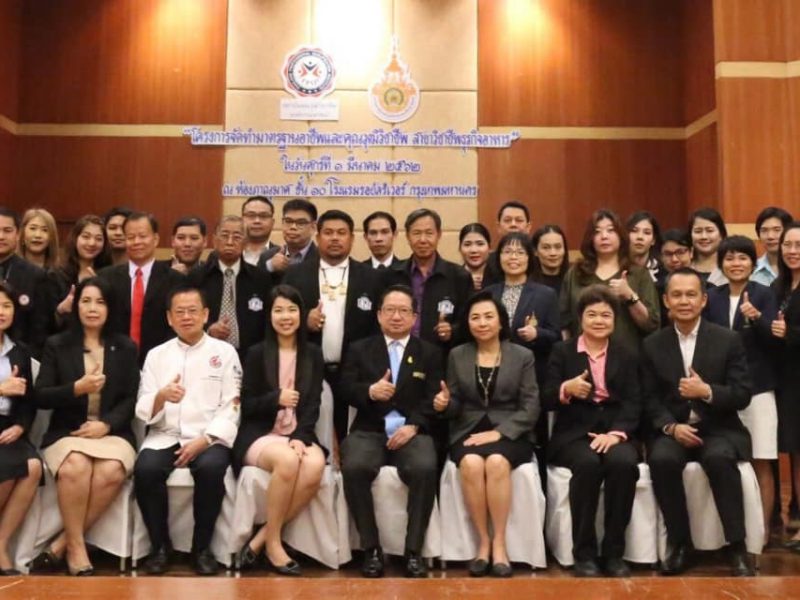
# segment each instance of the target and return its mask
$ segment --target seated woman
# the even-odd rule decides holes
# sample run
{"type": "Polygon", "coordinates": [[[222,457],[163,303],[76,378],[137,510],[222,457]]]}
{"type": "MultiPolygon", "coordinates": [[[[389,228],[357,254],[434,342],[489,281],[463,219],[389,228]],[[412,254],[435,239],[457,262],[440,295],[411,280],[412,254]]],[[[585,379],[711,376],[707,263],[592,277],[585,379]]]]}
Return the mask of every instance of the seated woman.
{"type": "Polygon", "coordinates": [[[605,483],[604,500],[604,538],[602,544],[605,572],[608,576],[621,577],[629,575],[629,570],[622,558],[625,547],[625,531],[630,518],[638,476],[638,452],[630,440],[638,427],[641,408],[640,389],[635,355],[619,342],[610,341],[619,309],[617,297],[605,286],[599,284],[585,288],[579,298],[577,306],[582,332],[581,336],[555,345],[549,365],[547,384],[543,395],[546,405],[557,409],[555,426],[547,451],[552,463],[572,470],[569,493],[572,522],[575,575],[585,577],[599,575],[595,521],[601,486],[605,483]]]}
{"type": "Polygon", "coordinates": [[[450,420],[450,457],[459,467],[465,501],[472,521],[479,534],[478,556],[468,566],[471,577],[488,574],[492,560],[491,573],[499,578],[513,575],[506,549],[506,528],[511,502],[511,470],[532,460],[535,440],[533,430],[539,414],[539,400],[533,352],[509,341],[508,315],[503,305],[486,290],[472,296],[466,304],[467,326],[472,341],[454,348],[449,355],[446,385],[442,383],[441,390],[434,399],[434,409],[450,420]],[[492,522],[493,538],[489,537],[487,509],[492,522]]]}
{"type": "Polygon", "coordinates": [[[64,529],[33,562],[33,570],[55,569],[65,557],[68,571],[71,575],[90,575],[94,573],[85,546],[84,534],[94,524],[116,497],[126,478],[131,474],[136,456],[131,426],[139,381],[136,346],[128,337],[109,332],[107,328],[113,295],[107,281],[92,276],[77,285],[70,329],[47,339],[36,385],[36,401],[39,408],[54,410],[42,444],[44,460],[57,482],[58,500],[64,529]]]}
{"type": "Polygon", "coordinates": [[[25,347],[15,344],[7,332],[12,325],[16,304],[15,296],[8,284],[0,281],[0,576],[19,575],[8,554],[8,543],[27,513],[37,489],[42,473],[41,462],[33,446],[26,437],[34,418],[35,408],[32,396],[30,354],[25,347]]]}
{"type": "Polygon", "coordinates": [[[252,568],[258,560],[258,555],[264,547],[268,564],[280,574],[298,576],[301,572],[299,564],[288,556],[281,541],[282,526],[294,518],[317,494],[325,463],[325,454],[315,435],[315,426],[319,415],[324,367],[321,349],[306,342],[305,331],[300,324],[305,323],[306,315],[300,294],[291,286],[279,285],[271,291],[270,317],[265,340],[249,349],[245,362],[241,394],[241,422],[233,450],[233,466],[237,476],[243,466],[257,466],[272,474],[266,496],[268,520],[239,552],[239,563],[242,568],[252,568]]]}

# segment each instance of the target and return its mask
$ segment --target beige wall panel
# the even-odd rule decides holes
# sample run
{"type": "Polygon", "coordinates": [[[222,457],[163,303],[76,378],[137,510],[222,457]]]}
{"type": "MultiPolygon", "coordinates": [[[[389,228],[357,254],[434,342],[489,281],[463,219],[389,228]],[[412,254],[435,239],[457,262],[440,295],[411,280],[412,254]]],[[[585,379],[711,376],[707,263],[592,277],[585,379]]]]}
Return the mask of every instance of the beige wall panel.
{"type": "Polygon", "coordinates": [[[406,159],[420,162],[423,170],[418,174],[404,174],[396,176],[395,183],[401,183],[407,180],[411,185],[420,184],[443,184],[478,185],[478,159],[476,150],[468,150],[464,152],[455,149],[395,148],[395,160],[406,159]]]}
{"type": "Polygon", "coordinates": [[[403,129],[411,131],[426,129],[447,129],[452,128],[458,131],[466,131],[477,127],[478,118],[477,97],[477,92],[450,92],[422,91],[419,108],[412,118],[398,125],[403,129]]]}
{"type": "Polygon", "coordinates": [[[227,88],[283,89],[283,84],[280,72],[286,54],[298,46],[309,42],[311,0],[229,0],[228,27],[227,88]]]}
{"type": "Polygon", "coordinates": [[[465,224],[477,221],[477,203],[474,199],[446,198],[428,199],[421,202],[410,198],[394,198],[394,214],[400,228],[406,217],[410,212],[419,208],[429,208],[436,211],[441,216],[443,232],[452,231],[458,232],[465,224]]]}
{"type": "Polygon", "coordinates": [[[458,250],[458,231],[444,231],[439,246],[439,253],[446,259],[459,264],[463,264],[463,260],[458,250]]]}
{"type": "Polygon", "coordinates": [[[337,73],[336,89],[366,89],[382,70],[388,59],[391,45],[392,25],[392,0],[314,0],[312,4],[312,41],[330,53],[333,57],[337,73]]]}
{"type": "MultiPolygon", "coordinates": [[[[294,173],[284,173],[280,159],[280,153],[276,148],[268,147],[231,147],[226,149],[225,158],[224,181],[230,184],[237,184],[241,179],[251,184],[280,184],[296,182],[300,174],[294,173]]],[[[290,156],[298,156],[304,158],[308,157],[308,150],[302,147],[292,149],[290,156]]]]}
{"type": "Polygon", "coordinates": [[[228,90],[226,94],[226,129],[232,129],[238,126],[245,129],[250,128],[258,130],[291,131],[291,132],[306,131],[308,127],[308,121],[280,120],[280,99],[290,98],[289,94],[282,90],[278,91],[261,90],[257,91],[228,90]]]}
{"type": "Polygon", "coordinates": [[[477,29],[478,13],[476,0],[394,0],[395,33],[398,38],[400,56],[409,67],[413,78],[422,90],[477,90],[477,29]]]}

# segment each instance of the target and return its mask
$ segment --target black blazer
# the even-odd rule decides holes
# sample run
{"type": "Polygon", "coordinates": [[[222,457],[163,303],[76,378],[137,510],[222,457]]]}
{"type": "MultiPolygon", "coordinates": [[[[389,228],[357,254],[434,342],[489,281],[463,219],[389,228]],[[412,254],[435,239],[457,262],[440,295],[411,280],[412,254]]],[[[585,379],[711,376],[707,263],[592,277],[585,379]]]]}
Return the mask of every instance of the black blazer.
{"type": "MultiPolygon", "coordinates": [[[[776,318],[777,306],[774,294],[769,288],[759,283],[750,281],[745,288],[751,302],[761,313],[761,318],[751,322],[745,319],[737,307],[732,329],[740,333],[746,352],[753,395],[776,389],[776,380],[773,366],[774,360],[769,355],[779,348],[771,332],[771,323],[776,318]]],[[[729,329],[730,289],[728,284],[708,289],[708,301],[703,315],[711,322],[729,329]]]]}
{"type": "Polygon", "coordinates": [[[0,415],[0,431],[15,425],[21,426],[24,431],[23,436],[27,437],[35,416],[36,408],[32,381],[31,362],[31,354],[26,344],[15,342],[15,346],[8,352],[8,357],[11,368],[18,367],[18,377],[24,378],[27,382],[25,395],[10,397],[11,403],[11,409],[9,415],[0,415]]]}
{"type": "MultiPolygon", "coordinates": [[[[267,321],[267,313],[272,280],[267,272],[241,260],[239,273],[236,278],[236,311],[239,334],[239,357],[244,359],[248,348],[263,340],[267,321]]],[[[224,286],[224,274],[220,269],[218,260],[204,263],[193,269],[188,276],[189,282],[203,291],[209,306],[208,326],[217,321],[219,317],[224,286]]]]}
{"type": "MultiPolygon", "coordinates": [[[[547,374],[547,365],[553,345],[561,339],[561,332],[559,320],[558,296],[548,287],[528,280],[523,289],[510,327],[511,341],[533,350],[536,360],[537,380],[541,388],[544,384],[547,374]],[[525,325],[525,319],[534,314],[538,322],[536,339],[531,342],[524,341],[517,335],[517,330],[525,325]]],[[[498,283],[487,288],[492,294],[495,299],[501,302],[505,283],[498,283]]]]}
{"type": "Polygon", "coordinates": [[[712,400],[709,404],[701,400],[688,401],[680,396],[678,390],[679,381],[685,374],[678,338],[674,326],[664,328],[650,335],[643,342],[643,390],[645,417],[652,430],[651,435],[662,435],[661,430],[666,425],[674,423],[688,423],[690,411],[694,410],[702,420],[699,424],[700,434],[718,435],[726,438],[735,446],[739,460],[751,460],[751,445],[749,433],[740,420],[737,412],[749,406],[752,393],[745,351],[739,334],[702,319],[700,324],[692,364],[693,369],[712,387],[712,400]]]}
{"type": "MultiPolygon", "coordinates": [[[[461,331],[465,302],[472,292],[472,280],[464,268],[437,255],[433,270],[426,282],[422,305],[418,309],[420,322],[419,337],[439,347],[445,352],[463,341],[461,331]],[[449,342],[442,342],[435,333],[434,328],[438,322],[440,310],[453,308],[451,313],[447,315],[447,321],[452,324],[453,334],[449,342]]],[[[410,258],[406,260],[394,263],[391,268],[381,271],[383,287],[395,284],[402,284],[411,287],[411,271],[414,259],[410,258]]]]}
{"type": "Polygon", "coordinates": [[[54,328],[55,295],[44,270],[13,254],[4,264],[4,278],[18,294],[18,302],[13,324],[9,332],[13,340],[25,343],[34,357],[39,357],[48,334],[54,328]]]}
{"type": "Polygon", "coordinates": [[[359,410],[350,431],[385,432],[384,416],[394,409],[405,416],[408,424],[418,426],[421,433],[429,432],[430,426],[429,417],[434,396],[438,393],[444,375],[440,350],[431,344],[415,337],[410,337],[401,361],[395,395],[388,402],[377,402],[369,399],[369,386],[383,377],[390,366],[387,344],[383,335],[379,334],[353,343],[348,350],[342,374],[341,388],[350,405],[359,410]]]}
{"type": "MultiPolygon", "coordinates": [[[[167,321],[167,296],[170,291],[184,282],[186,277],[163,262],[156,261],[153,265],[145,293],[141,329],[141,345],[138,352],[138,366],[142,366],[148,351],[173,337],[174,333],[167,321]]],[[[104,268],[97,275],[109,281],[114,294],[115,306],[113,314],[109,316],[112,331],[122,335],[129,335],[131,310],[131,279],[129,275],[129,262],[104,268]]]]}
{"type": "Polygon", "coordinates": [[[547,380],[543,395],[543,404],[547,409],[556,410],[556,421],[548,447],[548,454],[552,457],[565,445],[582,438],[588,440],[587,433],[606,433],[610,431],[624,432],[631,439],[639,427],[642,405],[639,377],[638,360],[625,346],[616,342],[609,342],[606,359],[605,384],[610,396],[601,403],[594,402],[591,396],[584,400],[573,397],[569,404],[562,404],[559,399],[562,383],[578,376],[585,370],[589,372],[589,381],[594,386],[587,354],[577,350],[578,337],[556,344],[550,357],[547,380]]]}
{"type": "MultiPolygon", "coordinates": [[[[285,246],[273,244],[262,252],[258,260],[256,267],[270,274],[274,284],[281,283],[288,270],[295,268],[300,265],[290,265],[290,268],[283,272],[271,272],[267,270],[266,264],[268,260],[278,253],[284,250],[285,246]]],[[[300,264],[301,265],[307,262],[320,259],[316,244],[312,241],[309,248],[300,264]]]]}
{"type": "MultiPolygon", "coordinates": [[[[378,296],[378,282],[376,271],[350,258],[347,274],[348,278],[345,311],[344,335],[342,345],[342,358],[344,358],[350,343],[376,333],[378,329],[376,315],[378,296]]],[[[319,282],[319,257],[294,266],[286,272],[283,283],[293,286],[299,291],[307,311],[316,307],[321,297],[319,282]]],[[[321,347],[322,337],[320,332],[309,332],[309,341],[321,347]]]]}
{"type": "MultiPolygon", "coordinates": [[[[232,465],[238,477],[248,448],[256,439],[269,433],[274,426],[279,408],[280,387],[279,382],[279,354],[276,345],[265,341],[253,346],[248,350],[244,366],[241,394],[241,419],[237,436],[232,449],[232,465]]],[[[297,427],[289,437],[300,440],[306,445],[319,444],[315,431],[316,424],[319,417],[324,367],[321,350],[316,346],[308,344],[304,355],[298,355],[295,382],[300,398],[296,408],[297,427]]]]}
{"type": "MultiPolygon", "coordinates": [[[[48,446],[77,429],[87,420],[88,395],[76,397],[73,392],[73,384],[85,374],[83,341],[70,332],[64,332],[51,337],[46,342],[35,392],[36,404],[40,409],[53,409],[49,426],[42,442],[42,447],[48,446]]],[[[111,427],[109,435],[122,437],[135,447],[135,440],[131,427],[138,390],[140,373],[136,361],[137,349],[132,340],[124,335],[110,334],[104,342],[104,360],[103,371],[106,376],[105,384],[101,392],[100,419],[111,427]]]]}

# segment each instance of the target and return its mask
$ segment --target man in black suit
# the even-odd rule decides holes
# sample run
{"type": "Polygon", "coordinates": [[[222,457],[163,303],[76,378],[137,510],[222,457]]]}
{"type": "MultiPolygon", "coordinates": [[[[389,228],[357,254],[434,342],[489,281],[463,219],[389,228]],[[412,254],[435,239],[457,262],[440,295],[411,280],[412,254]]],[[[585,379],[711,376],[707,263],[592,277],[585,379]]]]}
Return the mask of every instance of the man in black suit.
{"type": "Polygon", "coordinates": [[[274,226],[274,206],[272,200],[265,196],[253,196],[246,199],[241,208],[241,215],[243,220],[245,232],[245,239],[242,259],[251,265],[257,266],[262,253],[278,246],[269,240],[274,226]]]}
{"type": "Polygon", "coordinates": [[[397,224],[393,215],[384,211],[377,211],[372,213],[364,219],[363,226],[364,238],[372,256],[363,262],[375,269],[390,267],[397,260],[393,252],[393,244],[396,236],[397,224]]]}
{"type": "Polygon", "coordinates": [[[365,265],[349,258],[354,236],[354,222],[348,214],[339,210],[329,210],[319,217],[317,240],[320,256],[288,269],[283,283],[291,285],[299,291],[309,312],[307,320],[310,341],[321,346],[325,363],[326,379],[331,387],[334,397],[334,424],[339,442],[347,433],[348,401],[339,391],[340,365],[350,342],[372,335],[377,329],[374,307],[377,301],[377,279],[374,271],[365,265]]]}
{"type": "Polygon", "coordinates": [[[202,291],[208,304],[210,324],[207,329],[209,335],[229,342],[236,348],[242,360],[249,347],[263,340],[267,319],[268,296],[272,286],[269,274],[245,262],[242,257],[245,236],[242,217],[229,215],[222,218],[214,233],[214,258],[193,270],[189,275],[190,283],[202,291]]]}
{"type": "Polygon", "coordinates": [[[17,311],[15,315],[11,336],[15,341],[27,343],[35,357],[39,357],[48,333],[53,329],[56,301],[50,290],[44,270],[28,262],[16,254],[19,236],[20,219],[16,213],[6,207],[0,207],[0,279],[9,283],[17,294],[17,311]]]}
{"type": "Polygon", "coordinates": [[[183,282],[186,277],[170,267],[169,263],[155,261],[155,252],[159,242],[158,224],[153,214],[133,212],[126,218],[124,225],[128,262],[104,268],[97,274],[110,282],[115,298],[115,313],[110,316],[110,326],[112,331],[128,335],[137,343],[140,368],[149,350],[173,337],[173,332],[167,321],[167,308],[166,299],[169,292],[183,282]]]}
{"type": "Polygon", "coordinates": [[[416,303],[409,287],[397,285],[384,291],[379,301],[378,319],[382,333],[353,343],[348,350],[342,377],[341,390],[349,402],[358,412],[349,434],[342,445],[342,470],[346,498],[357,527],[365,553],[362,574],[367,577],[383,576],[383,556],[375,520],[371,485],[383,465],[396,465],[400,477],[408,487],[408,524],[406,538],[406,576],[423,577],[428,573],[420,554],[437,490],[437,467],[433,441],[428,434],[429,422],[426,409],[431,406],[443,376],[441,354],[437,347],[410,335],[417,314],[416,303]]]}
{"type": "Polygon", "coordinates": [[[654,431],[648,446],[648,458],[655,494],[664,516],[671,551],[662,566],[662,574],[679,574],[687,568],[691,543],[688,514],[682,476],[686,463],[691,460],[699,461],[708,478],[730,551],[732,575],[747,576],[755,574],[746,554],[742,485],[737,462],[751,460],[751,439],[737,412],[750,404],[751,390],[745,351],[738,333],[708,322],[700,317],[707,300],[703,279],[694,270],[682,267],[667,277],[664,301],[675,323],[652,334],[644,342],[643,376],[646,420],[654,431]]]}
{"type": "Polygon", "coordinates": [[[202,255],[206,245],[207,225],[201,218],[194,216],[186,216],[179,219],[173,226],[172,231],[171,246],[173,250],[173,256],[168,262],[172,268],[185,275],[201,263],[202,255]]]}
{"type": "Polygon", "coordinates": [[[272,273],[273,283],[279,283],[289,268],[307,261],[314,261],[318,256],[317,249],[313,241],[314,234],[317,229],[317,210],[314,204],[304,199],[297,198],[287,201],[284,205],[282,211],[282,233],[285,242],[283,246],[277,246],[264,250],[259,258],[257,266],[272,273]]]}

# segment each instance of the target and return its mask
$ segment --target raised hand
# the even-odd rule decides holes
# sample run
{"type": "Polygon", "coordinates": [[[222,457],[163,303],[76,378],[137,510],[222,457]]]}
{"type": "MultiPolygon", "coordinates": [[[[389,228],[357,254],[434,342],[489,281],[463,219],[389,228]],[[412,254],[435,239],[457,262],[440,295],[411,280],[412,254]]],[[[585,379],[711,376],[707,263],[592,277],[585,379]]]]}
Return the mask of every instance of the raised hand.
{"type": "Polygon", "coordinates": [[[679,392],[682,397],[692,399],[708,398],[711,394],[711,389],[709,385],[705,383],[696,371],[690,365],[689,370],[689,376],[679,379],[679,392]]]}
{"type": "Polygon", "coordinates": [[[437,324],[434,328],[437,338],[441,341],[445,342],[450,340],[452,336],[452,325],[447,320],[447,315],[443,312],[439,312],[437,324]]]}
{"type": "Polygon", "coordinates": [[[771,329],[773,336],[783,339],[786,335],[786,324],[784,319],[784,315],[783,311],[778,311],[776,319],[771,323],[771,329]]]}
{"type": "Polygon", "coordinates": [[[94,369],[89,373],[87,373],[74,383],[74,392],[75,396],[79,396],[91,393],[100,392],[103,388],[105,383],[106,377],[101,371],[100,366],[96,365],[94,369]]]}
{"type": "Polygon", "coordinates": [[[756,320],[761,317],[761,313],[750,301],[748,292],[744,290],[742,297],[741,303],[739,309],[743,316],[750,320],[756,320]]]}
{"type": "Polygon", "coordinates": [[[442,412],[447,409],[450,401],[450,392],[445,382],[440,380],[440,390],[435,396],[433,401],[434,409],[438,412],[442,412]]]}
{"type": "Polygon", "coordinates": [[[64,299],[57,305],[56,309],[57,315],[66,315],[72,312],[74,302],[75,290],[75,285],[71,285],[68,293],[64,299]]]}
{"type": "Polygon", "coordinates": [[[372,400],[382,402],[390,400],[394,396],[396,387],[392,382],[391,370],[387,369],[383,377],[374,383],[369,388],[369,395],[372,400]]]}
{"type": "Polygon", "coordinates": [[[323,304],[320,298],[316,307],[309,311],[307,319],[307,325],[309,330],[315,332],[323,331],[322,330],[324,326],[325,318],[323,311],[323,304]]]}
{"type": "Polygon", "coordinates": [[[621,272],[620,278],[609,280],[609,287],[616,296],[622,300],[628,300],[635,295],[630,287],[627,280],[628,272],[627,270],[621,272]]]}
{"type": "Polygon", "coordinates": [[[175,376],[174,380],[161,389],[159,393],[166,402],[179,403],[184,397],[186,390],[180,383],[181,378],[180,374],[175,376]]]}
{"type": "Polygon", "coordinates": [[[208,334],[218,339],[226,340],[229,336],[231,332],[228,316],[223,316],[217,321],[208,327],[208,334]]]}
{"type": "Polygon", "coordinates": [[[19,396],[24,396],[26,392],[27,384],[26,380],[18,376],[19,372],[19,367],[15,364],[12,368],[11,374],[8,379],[0,383],[0,395],[8,397],[19,396]]]}
{"type": "Polygon", "coordinates": [[[300,398],[299,392],[293,389],[289,388],[285,389],[283,387],[280,391],[279,400],[279,405],[285,408],[296,408],[300,398]]]}
{"type": "Polygon", "coordinates": [[[579,376],[566,381],[565,390],[568,396],[572,397],[576,397],[580,399],[587,399],[592,391],[592,385],[590,381],[589,370],[584,370],[579,376]]]}

